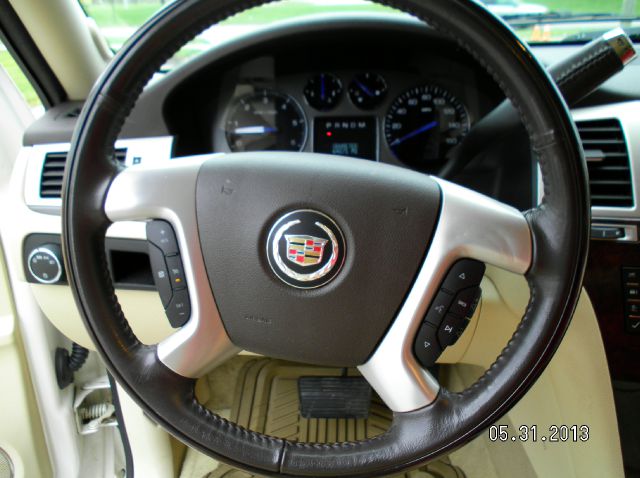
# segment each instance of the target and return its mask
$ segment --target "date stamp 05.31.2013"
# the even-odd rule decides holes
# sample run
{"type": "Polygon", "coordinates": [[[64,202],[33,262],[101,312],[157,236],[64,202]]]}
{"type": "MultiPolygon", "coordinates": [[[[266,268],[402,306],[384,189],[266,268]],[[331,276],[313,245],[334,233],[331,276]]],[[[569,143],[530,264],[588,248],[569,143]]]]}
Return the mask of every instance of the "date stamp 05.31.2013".
{"type": "Polygon", "coordinates": [[[493,442],[535,442],[558,443],[580,443],[589,441],[589,425],[575,425],[552,425],[543,428],[536,425],[521,425],[517,427],[512,427],[508,425],[491,425],[488,430],[489,440],[493,442]]]}

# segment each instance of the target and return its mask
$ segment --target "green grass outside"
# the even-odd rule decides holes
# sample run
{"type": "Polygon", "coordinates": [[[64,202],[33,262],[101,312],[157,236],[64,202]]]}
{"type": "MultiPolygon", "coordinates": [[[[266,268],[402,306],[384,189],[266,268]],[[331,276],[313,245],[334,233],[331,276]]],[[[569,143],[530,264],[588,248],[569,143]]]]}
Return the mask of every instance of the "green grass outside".
{"type": "MultiPolygon", "coordinates": [[[[293,17],[324,13],[373,11],[378,12],[388,12],[392,9],[375,4],[365,5],[324,5],[290,2],[278,2],[261,7],[255,8],[235,16],[226,21],[227,24],[262,24],[293,17]]],[[[138,3],[125,7],[121,4],[108,5],[102,4],[92,4],[86,0],[82,2],[86,10],[96,21],[101,27],[126,26],[139,26],[162,6],[160,2],[138,3]]],[[[526,0],[534,3],[543,4],[555,11],[568,11],[586,13],[621,12],[623,0],[526,0]]],[[[640,0],[637,0],[635,8],[636,15],[640,15],[640,0]]]]}
{"type": "MultiPolygon", "coordinates": [[[[393,10],[389,8],[376,4],[366,5],[332,5],[328,6],[290,2],[277,2],[246,11],[227,20],[225,24],[262,24],[293,17],[334,12],[388,12],[393,10]]],[[[94,4],[83,1],[83,5],[88,14],[93,17],[100,27],[139,26],[162,6],[160,2],[154,2],[138,4],[131,4],[126,8],[120,4],[116,5],[94,4]]]]}
{"type": "Polygon", "coordinates": [[[24,75],[19,67],[12,58],[8,51],[2,49],[0,52],[0,65],[8,74],[25,98],[30,107],[35,107],[40,105],[41,103],[35,91],[28,80],[24,75]]]}
{"type": "MultiPolygon", "coordinates": [[[[531,3],[538,3],[546,6],[551,10],[561,12],[565,11],[585,13],[614,13],[618,14],[622,13],[623,0],[537,0],[526,0],[531,3]]],[[[636,1],[635,10],[635,15],[640,15],[640,1],[636,1]]]]}
{"type": "MultiPolygon", "coordinates": [[[[227,20],[226,24],[231,25],[264,24],[280,20],[302,16],[326,13],[353,12],[388,12],[393,10],[376,4],[350,5],[326,5],[294,2],[278,2],[246,11],[227,20]]],[[[92,0],[80,0],[87,12],[101,28],[118,27],[138,27],[163,6],[160,1],[151,1],[143,3],[132,3],[125,7],[122,2],[111,4],[93,4],[92,0]]],[[[586,13],[621,12],[623,0],[525,0],[534,3],[543,4],[555,11],[568,11],[586,13]]],[[[0,64],[8,73],[25,97],[30,106],[37,106],[40,102],[35,92],[24,75],[5,49],[0,49],[0,64]]],[[[198,49],[188,46],[177,55],[183,58],[197,53],[198,49]]],[[[118,48],[126,39],[124,38],[108,38],[112,46],[118,48]]],[[[640,0],[636,0],[635,14],[640,16],[640,0]]],[[[531,28],[521,31],[523,38],[529,38],[531,28]]],[[[563,34],[554,28],[554,39],[563,34]]]]}

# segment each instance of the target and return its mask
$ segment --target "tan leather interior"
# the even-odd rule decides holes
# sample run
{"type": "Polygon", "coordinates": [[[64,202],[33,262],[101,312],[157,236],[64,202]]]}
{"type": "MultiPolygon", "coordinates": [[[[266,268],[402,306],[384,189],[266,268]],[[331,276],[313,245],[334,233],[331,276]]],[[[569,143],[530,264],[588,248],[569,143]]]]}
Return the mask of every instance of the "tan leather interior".
{"type": "Polygon", "coordinates": [[[97,46],[94,39],[95,33],[87,21],[79,3],[62,0],[47,0],[45,9],[41,0],[9,0],[12,6],[27,28],[31,32],[32,38],[62,84],[70,99],[84,99],[107,64],[103,49],[97,46]],[[67,32],[61,36],[59,32],[67,32]]]}
{"type": "Polygon", "coordinates": [[[6,451],[13,462],[16,477],[46,477],[52,474],[46,445],[41,425],[37,402],[32,388],[27,364],[24,354],[9,285],[5,265],[4,254],[0,244],[0,370],[2,370],[2,384],[3,390],[0,394],[0,415],[0,447],[6,451]]]}
{"type": "MultiPolygon", "coordinates": [[[[586,477],[623,476],[622,460],[611,386],[602,342],[593,309],[587,295],[583,293],[571,326],[562,345],[548,368],[533,388],[499,424],[509,424],[512,433],[521,425],[536,425],[540,436],[549,434],[549,425],[588,425],[590,432],[588,442],[574,443],[490,442],[487,430],[469,444],[450,455],[451,462],[471,476],[503,478],[517,476],[526,477],[541,476],[586,477]]],[[[528,300],[528,287],[523,277],[490,266],[482,283],[483,295],[482,303],[463,337],[442,359],[442,363],[460,362],[453,365],[445,365],[441,378],[445,386],[460,390],[472,384],[497,356],[515,329],[528,300]]],[[[198,383],[199,398],[223,414],[229,414],[230,396],[238,380],[238,367],[223,366],[198,383]]],[[[171,445],[160,438],[163,433],[144,416],[132,401],[125,404],[126,416],[138,415],[140,419],[133,418],[127,432],[133,442],[161,442],[163,449],[171,445]]],[[[217,463],[193,450],[188,450],[181,477],[196,477],[204,468],[214,469],[217,463]]],[[[138,325],[138,329],[142,334],[146,330],[138,325]]],[[[139,450],[143,457],[147,451],[139,450]]],[[[145,322],[141,316],[136,321],[145,322]]]]}
{"type": "MultiPolygon", "coordinates": [[[[589,441],[578,443],[491,442],[487,431],[447,457],[470,477],[496,478],[563,477],[624,477],[620,442],[609,373],[599,328],[589,296],[583,291],[574,319],[560,348],[547,369],[532,389],[499,423],[508,425],[513,433],[521,425],[537,425],[539,435],[548,434],[549,425],[589,425],[589,441]]],[[[38,406],[32,385],[6,271],[5,256],[0,242],[0,363],[3,389],[0,398],[0,445],[13,459],[17,477],[48,477],[52,472],[38,406]]],[[[78,3],[64,0],[9,0],[72,100],[84,98],[105,66],[108,53],[94,25],[87,23],[78,3]]],[[[448,388],[461,390],[471,385],[491,364],[514,332],[529,299],[529,290],[525,279],[490,266],[482,283],[483,297],[470,325],[455,346],[448,348],[438,361],[443,365],[440,380],[448,388]]],[[[122,410],[135,463],[135,474],[140,477],[202,477],[202,471],[211,471],[218,465],[215,461],[181,444],[149,419],[122,388],[118,388],[122,410]]],[[[8,258],[22,281],[21,260],[22,237],[38,229],[50,233],[59,233],[59,217],[40,214],[28,209],[24,203],[24,170],[27,161],[19,156],[20,138],[29,118],[26,108],[11,115],[0,115],[0,196],[6,197],[12,220],[23,220],[14,231],[5,231],[8,258]],[[10,190],[7,183],[17,156],[10,190]]],[[[69,287],[30,284],[30,289],[44,315],[66,337],[90,349],[95,349],[78,313],[69,287]]],[[[117,290],[118,297],[133,330],[143,343],[155,344],[173,333],[156,292],[117,290]]],[[[238,377],[238,369],[224,365],[198,383],[198,397],[224,416],[231,413],[230,403],[238,377]]],[[[0,110],[8,112],[10,107],[2,101],[0,110]]],[[[239,362],[244,363],[251,358],[241,356],[239,362]]]]}

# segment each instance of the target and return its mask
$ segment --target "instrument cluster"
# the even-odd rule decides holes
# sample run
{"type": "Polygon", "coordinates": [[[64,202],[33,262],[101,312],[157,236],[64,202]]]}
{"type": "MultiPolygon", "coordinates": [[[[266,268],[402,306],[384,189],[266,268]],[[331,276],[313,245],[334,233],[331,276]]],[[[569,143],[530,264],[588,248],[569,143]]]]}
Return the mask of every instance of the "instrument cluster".
{"type": "Polygon", "coordinates": [[[458,144],[470,129],[472,116],[457,87],[451,87],[441,79],[409,78],[395,72],[385,73],[374,71],[347,71],[343,72],[319,71],[265,84],[253,81],[239,82],[224,106],[213,142],[218,143],[224,137],[224,144],[214,144],[215,148],[232,152],[273,150],[278,151],[309,151],[403,164],[416,170],[432,173],[441,168],[449,150],[458,144]]]}

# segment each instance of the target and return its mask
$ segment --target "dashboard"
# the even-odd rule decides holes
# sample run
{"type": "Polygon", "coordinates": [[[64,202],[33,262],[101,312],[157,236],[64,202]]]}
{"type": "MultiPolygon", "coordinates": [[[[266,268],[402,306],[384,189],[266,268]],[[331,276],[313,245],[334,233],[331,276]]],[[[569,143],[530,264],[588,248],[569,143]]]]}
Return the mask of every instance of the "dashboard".
{"type": "MultiPolygon", "coordinates": [[[[175,141],[174,156],[225,152],[272,150],[315,152],[348,156],[405,167],[429,174],[438,174],[446,164],[449,152],[459,144],[474,124],[504,99],[504,95],[493,80],[477,62],[455,44],[413,24],[388,24],[382,29],[374,22],[354,28],[352,21],[349,29],[338,24],[331,29],[315,26],[254,43],[238,52],[228,52],[222,60],[192,66],[187,76],[169,74],[164,81],[171,80],[172,88],[162,94],[164,120],[175,141]]],[[[470,164],[455,180],[459,183],[523,209],[531,207],[535,200],[530,156],[523,154],[506,164],[499,159],[507,145],[498,145],[470,164]]],[[[515,139],[527,150],[528,139],[524,136],[515,139]]]]}
{"type": "MultiPolygon", "coordinates": [[[[206,52],[175,70],[158,74],[146,88],[126,122],[115,146],[115,158],[123,167],[168,166],[190,155],[212,155],[238,150],[271,149],[342,154],[439,175],[453,149],[505,96],[492,79],[469,54],[423,25],[410,20],[359,16],[268,26],[206,52]]],[[[584,142],[602,161],[588,163],[594,201],[591,249],[585,285],[588,294],[574,324],[595,330],[594,341],[575,334],[569,347],[559,350],[557,363],[565,364],[548,389],[538,388],[534,401],[558,395],[557,382],[576,390],[600,390],[582,407],[559,408],[552,423],[580,415],[586,407],[599,416],[596,397],[607,387],[578,386],[580,376],[598,370],[595,378],[605,378],[606,368],[589,297],[596,312],[612,380],[640,381],[640,252],[637,245],[640,222],[640,93],[637,87],[640,69],[638,60],[571,110],[584,142]],[[566,367],[577,367],[578,374],[566,373],[566,367]]],[[[65,161],[82,102],[67,102],[50,109],[27,130],[4,199],[2,239],[17,297],[16,306],[21,317],[42,317],[68,338],[90,349],[94,346],[80,318],[61,262],[61,190],[65,161]]],[[[157,286],[144,222],[117,222],[106,231],[106,257],[118,298],[134,333],[145,344],[158,344],[175,332],[157,286]]],[[[497,141],[450,180],[526,211],[541,200],[540,178],[525,133],[497,141]]],[[[476,361],[488,365],[496,356],[488,353],[510,338],[511,315],[515,325],[528,298],[527,283],[494,272],[483,287],[484,329],[478,327],[476,361]]],[[[578,48],[571,45],[534,46],[535,55],[547,65],[563,59],[578,48]]],[[[472,342],[469,334],[457,343],[458,351],[449,349],[441,363],[456,363],[472,342]]],[[[61,416],[58,403],[44,395],[43,417],[57,425],[61,416]]],[[[596,435],[600,463],[606,455],[604,448],[616,444],[600,427],[596,435]]],[[[51,374],[51,355],[35,347],[33,362],[51,374]]],[[[31,323],[24,334],[32,343],[42,339],[31,323]]],[[[520,419],[533,417],[520,406],[520,419]]],[[[49,382],[34,379],[40,389],[49,382]]]]}
{"type": "Polygon", "coordinates": [[[478,79],[471,83],[460,82],[464,78],[477,78],[477,73],[465,63],[452,61],[429,53],[415,55],[414,64],[429,66],[411,71],[390,67],[384,70],[369,68],[364,64],[347,69],[338,69],[340,65],[318,65],[317,69],[278,73],[278,66],[290,55],[263,57],[246,62],[225,73],[222,78],[223,87],[218,96],[212,131],[213,151],[236,152],[267,150],[306,151],[348,156],[406,166],[426,173],[436,173],[442,167],[449,150],[460,142],[468,132],[473,121],[482,116],[486,109],[491,107],[491,100],[479,92],[478,79]]]}
{"type": "MultiPolygon", "coordinates": [[[[330,28],[325,21],[297,22],[261,30],[207,52],[176,70],[159,74],[145,90],[126,123],[116,146],[119,160],[127,167],[142,163],[168,164],[185,156],[257,150],[281,150],[330,153],[381,162],[439,175],[450,153],[474,125],[506,98],[491,77],[468,55],[455,44],[416,22],[396,19],[366,18],[333,19],[330,28]]],[[[629,294],[640,294],[640,282],[627,281],[630,269],[640,269],[640,256],[637,251],[640,197],[640,142],[634,140],[640,133],[636,61],[572,110],[585,146],[598,151],[602,161],[589,163],[594,223],[591,260],[585,284],[598,315],[614,378],[640,380],[638,357],[640,353],[640,300],[629,294]]],[[[60,233],[60,188],[65,157],[82,103],[70,102],[51,109],[25,133],[21,167],[15,173],[24,189],[15,192],[15,207],[21,218],[11,233],[15,263],[25,263],[32,249],[55,243],[60,233]]],[[[460,173],[448,179],[526,211],[541,199],[537,168],[525,133],[502,139],[470,161],[460,173]]],[[[153,283],[142,245],[111,241],[109,257],[117,288],[149,296],[153,283]]],[[[143,224],[115,224],[107,235],[113,238],[142,241],[146,238],[143,224]]],[[[535,46],[534,53],[547,64],[563,58],[577,49],[573,46],[535,46]]],[[[49,318],[65,331],[66,311],[57,313],[45,302],[44,289],[54,287],[38,284],[36,294],[49,318]]],[[[24,279],[34,281],[25,268],[24,279]]]]}

